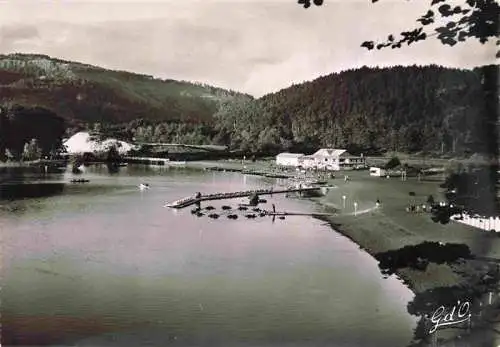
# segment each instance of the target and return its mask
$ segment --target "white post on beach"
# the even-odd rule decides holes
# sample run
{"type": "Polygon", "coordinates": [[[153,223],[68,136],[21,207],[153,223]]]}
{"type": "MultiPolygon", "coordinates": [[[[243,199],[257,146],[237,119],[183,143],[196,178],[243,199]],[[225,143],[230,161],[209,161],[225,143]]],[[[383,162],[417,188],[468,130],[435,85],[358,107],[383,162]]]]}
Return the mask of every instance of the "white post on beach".
{"type": "Polygon", "coordinates": [[[345,210],[346,205],[345,207],[346,201],[346,196],[344,195],[342,196],[343,202],[343,207],[345,210]]]}
{"type": "Polygon", "coordinates": [[[488,304],[491,305],[492,303],[492,292],[489,292],[489,297],[488,304]]]}
{"type": "Polygon", "coordinates": [[[357,213],[357,204],[358,206],[357,202],[354,202],[354,213],[355,217],[357,213]]]}

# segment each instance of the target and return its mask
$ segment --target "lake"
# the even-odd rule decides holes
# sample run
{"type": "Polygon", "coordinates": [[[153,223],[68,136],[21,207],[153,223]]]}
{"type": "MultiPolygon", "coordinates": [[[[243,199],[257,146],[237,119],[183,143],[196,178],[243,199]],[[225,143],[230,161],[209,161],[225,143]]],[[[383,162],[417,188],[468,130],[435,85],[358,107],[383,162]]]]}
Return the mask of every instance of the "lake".
{"type": "MultiPolygon", "coordinates": [[[[416,319],[407,313],[406,305],[415,295],[395,278],[383,279],[375,260],[352,242],[334,231],[323,222],[307,216],[291,216],[281,220],[266,216],[248,220],[239,211],[240,219],[197,217],[188,208],[180,210],[165,209],[164,204],[198,192],[203,193],[267,188],[278,183],[274,179],[230,173],[183,169],[157,169],[129,166],[111,175],[105,166],[88,168],[81,177],[91,180],[86,184],[67,183],[76,176],[68,173],[43,176],[18,170],[2,171],[1,214],[3,255],[2,324],[4,345],[143,346],[336,346],[340,347],[369,346],[376,347],[407,346],[412,337],[416,319]],[[151,189],[140,192],[138,185],[142,182],[150,183],[151,189]]],[[[306,212],[319,211],[313,202],[273,195],[261,208],[270,209],[274,202],[277,211],[306,212]]],[[[236,206],[242,199],[210,202],[220,214],[222,205],[236,206]]]]}

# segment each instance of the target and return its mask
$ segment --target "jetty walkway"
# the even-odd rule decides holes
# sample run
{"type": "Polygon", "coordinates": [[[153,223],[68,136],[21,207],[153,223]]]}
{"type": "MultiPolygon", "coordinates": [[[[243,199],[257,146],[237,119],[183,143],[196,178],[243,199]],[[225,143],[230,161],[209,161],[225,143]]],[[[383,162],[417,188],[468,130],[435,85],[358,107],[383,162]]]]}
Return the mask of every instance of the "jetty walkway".
{"type": "Polygon", "coordinates": [[[271,172],[254,170],[246,169],[231,168],[213,167],[208,167],[204,169],[210,171],[234,172],[238,172],[243,174],[250,175],[262,176],[270,178],[290,179],[296,177],[294,174],[280,173],[271,172]]]}
{"type": "Polygon", "coordinates": [[[266,212],[266,215],[273,216],[310,216],[314,217],[319,216],[333,216],[336,214],[332,213],[315,213],[317,212],[311,213],[291,212],[266,212]]]}
{"type": "Polygon", "coordinates": [[[159,165],[163,166],[166,165],[170,163],[170,160],[167,158],[163,158],[143,157],[125,157],[124,160],[126,163],[135,164],[157,165],[159,165]]]}
{"type": "Polygon", "coordinates": [[[261,195],[268,195],[284,193],[303,192],[320,190],[322,187],[309,187],[305,188],[276,189],[278,190],[271,189],[267,189],[247,191],[234,192],[226,193],[219,193],[203,195],[193,196],[188,197],[166,204],[165,207],[176,208],[184,208],[192,205],[197,204],[203,201],[207,201],[227,199],[231,199],[243,197],[249,197],[255,194],[260,196],[261,195]]]}

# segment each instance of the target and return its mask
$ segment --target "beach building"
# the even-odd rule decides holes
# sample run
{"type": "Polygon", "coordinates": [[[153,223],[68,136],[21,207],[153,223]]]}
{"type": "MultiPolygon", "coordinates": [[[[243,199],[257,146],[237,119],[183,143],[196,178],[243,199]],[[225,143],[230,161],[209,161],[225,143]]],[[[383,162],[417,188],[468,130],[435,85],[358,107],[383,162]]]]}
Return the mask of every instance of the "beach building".
{"type": "Polygon", "coordinates": [[[322,148],[310,156],[305,156],[300,159],[301,165],[305,168],[310,168],[331,170],[335,171],[342,170],[348,170],[360,168],[365,166],[365,158],[362,156],[355,156],[347,152],[347,150],[341,149],[322,148]]]}
{"type": "Polygon", "coordinates": [[[291,153],[283,152],[285,153],[281,153],[276,156],[276,163],[277,165],[286,166],[298,167],[300,164],[300,158],[304,156],[304,154],[296,153],[291,153]]]}
{"type": "Polygon", "coordinates": [[[387,171],[385,169],[378,167],[370,167],[370,176],[380,177],[384,177],[387,175],[387,171]]]}
{"type": "Polygon", "coordinates": [[[317,168],[317,166],[315,158],[311,156],[305,156],[305,155],[300,158],[299,159],[299,165],[303,168],[308,169],[317,168]]]}

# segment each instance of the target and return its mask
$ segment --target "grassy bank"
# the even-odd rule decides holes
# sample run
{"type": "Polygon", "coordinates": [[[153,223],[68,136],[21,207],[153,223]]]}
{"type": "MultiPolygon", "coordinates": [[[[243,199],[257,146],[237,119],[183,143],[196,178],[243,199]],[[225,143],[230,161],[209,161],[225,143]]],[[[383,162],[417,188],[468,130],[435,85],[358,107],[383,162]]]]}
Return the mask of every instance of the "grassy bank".
{"type": "MultiPolygon", "coordinates": [[[[336,172],[337,178],[331,179],[329,183],[336,186],[327,196],[315,199],[320,205],[335,207],[340,212],[328,220],[336,229],[352,239],[362,247],[372,254],[419,243],[425,241],[433,241],[465,243],[470,247],[472,252],[479,256],[500,257],[500,239],[492,237],[483,231],[460,223],[452,222],[445,225],[434,223],[426,213],[408,213],[405,209],[410,202],[424,204],[430,194],[437,200],[444,199],[439,186],[442,176],[434,176],[432,180],[419,180],[413,177],[408,177],[406,181],[393,177],[389,179],[369,176],[368,171],[336,172]],[[357,216],[354,215],[354,202],[357,202],[357,216]],[[345,182],[343,178],[344,174],[349,175],[350,180],[345,182]],[[382,202],[379,208],[375,207],[377,199],[382,202]],[[342,195],[346,196],[344,209],[342,195]],[[409,192],[414,192],[416,196],[410,196],[409,192]]],[[[276,170],[273,160],[261,161],[254,162],[237,160],[194,162],[188,163],[189,166],[201,168],[215,166],[230,169],[239,169],[244,168],[265,171],[271,171],[276,170]]]]}
{"type": "MultiPolygon", "coordinates": [[[[367,171],[336,172],[338,178],[330,179],[329,183],[336,186],[325,197],[312,199],[325,208],[332,207],[339,211],[333,216],[320,218],[326,221],[337,231],[350,239],[371,255],[392,250],[398,250],[405,246],[417,245],[425,241],[466,244],[474,255],[481,257],[500,258],[500,237],[496,237],[482,230],[452,221],[444,225],[432,221],[428,213],[409,213],[405,211],[409,203],[425,204],[429,195],[433,195],[436,201],[444,200],[439,185],[444,177],[435,176],[428,180],[420,180],[409,176],[405,182],[396,177],[389,178],[371,177],[367,171]],[[343,181],[344,174],[348,174],[351,180],[343,181]],[[380,207],[376,207],[377,198],[381,203],[380,207]],[[346,196],[344,208],[342,196],[346,196]],[[354,202],[358,203],[355,213],[354,202]],[[415,196],[409,196],[412,191],[415,196]]],[[[408,268],[399,269],[397,273],[403,282],[417,295],[431,289],[459,285],[471,285],[470,280],[484,269],[481,262],[468,261],[461,264],[451,265],[430,263],[425,271],[408,268]]],[[[203,162],[194,164],[200,167],[214,166],[235,169],[245,168],[266,171],[276,170],[273,160],[243,163],[239,160],[231,161],[203,162]]],[[[440,337],[449,338],[457,335],[456,331],[440,331],[440,337]]]]}
{"type": "MultiPolygon", "coordinates": [[[[415,178],[408,178],[405,182],[398,178],[388,178],[370,177],[367,172],[360,171],[349,173],[351,180],[346,182],[340,179],[332,181],[338,187],[319,200],[321,204],[336,206],[340,212],[338,216],[327,218],[328,222],[337,230],[351,239],[371,254],[382,252],[393,249],[398,249],[408,245],[414,245],[426,241],[458,243],[463,243],[469,246],[473,254],[479,256],[500,258],[500,238],[493,238],[487,233],[478,229],[459,223],[453,222],[443,225],[432,221],[427,213],[408,213],[405,209],[410,202],[425,204],[428,196],[432,195],[437,199],[442,199],[438,181],[419,181],[415,178]],[[354,202],[358,203],[358,213],[354,216],[354,202]],[[376,209],[375,204],[378,198],[381,202],[381,206],[376,209]],[[342,195],[346,196],[345,209],[343,206],[342,195]],[[410,196],[409,192],[414,192],[416,196],[410,196]]],[[[401,276],[410,283],[411,289],[417,292],[440,286],[446,286],[459,283],[463,280],[448,265],[435,265],[430,267],[424,272],[413,270],[401,270],[401,276]]]]}

